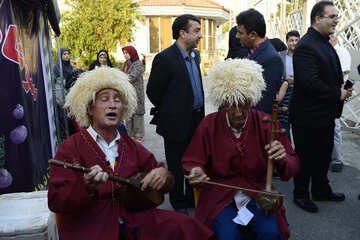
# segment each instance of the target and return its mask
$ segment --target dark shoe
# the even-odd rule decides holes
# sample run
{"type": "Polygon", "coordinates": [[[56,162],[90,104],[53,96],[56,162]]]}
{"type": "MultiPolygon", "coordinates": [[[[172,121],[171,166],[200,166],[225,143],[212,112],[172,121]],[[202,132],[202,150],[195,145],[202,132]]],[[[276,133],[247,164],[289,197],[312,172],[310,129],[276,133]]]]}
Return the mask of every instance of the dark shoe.
{"type": "Polygon", "coordinates": [[[181,214],[189,215],[188,211],[185,207],[184,209],[179,209],[175,211],[181,213],[183,213],[181,214]]]}
{"type": "Polygon", "coordinates": [[[331,169],[333,172],[341,172],[343,168],[343,163],[334,163],[336,164],[332,164],[331,169]]]}
{"type": "Polygon", "coordinates": [[[312,199],[314,201],[326,201],[337,202],[341,202],[345,200],[345,195],[341,193],[331,193],[330,195],[324,196],[313,196],[312,199]]]}
{"type": "Polygon", "coordinates": [[[318,212],[318,208],[316,204],[308,198],[294,198],[294,203],[299,207],[304,210],[308,212],[318,212]]]}

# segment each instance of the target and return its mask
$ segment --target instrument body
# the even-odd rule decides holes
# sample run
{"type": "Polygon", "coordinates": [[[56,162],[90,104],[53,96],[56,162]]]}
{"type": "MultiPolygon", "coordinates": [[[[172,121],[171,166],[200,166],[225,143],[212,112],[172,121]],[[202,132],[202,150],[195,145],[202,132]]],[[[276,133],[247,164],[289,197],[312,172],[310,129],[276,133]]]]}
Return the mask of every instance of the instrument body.
{"type": "MultiPolygon", "coordinates": [[[[148,173],[141,172],[133,176],[128,179],[113,175],[109,174],[108,179],[112,181],[117,182],[121,184],[119,191],[119,196],[121,201],[124,205],[127,210],[132,211],[140,211],[156,207],[164,202],[164,194],[161,192],[156,190],[149,187],[143,191],[141,191],[141,181],[148,173]]],[[[70,169],[84,173],[90,173],[91,169],[81,166],[75,163],[73,164],[68,163],[52,159],[49,159],[49,164],[51,164],[70,169]]]]}
{"type": "Polygon", "coordinates": [[[141,172],[128,179],[128,183],[122,185],[119,191],[120,198],[126,208],[131,211],[139,211],[148,209],[153,208],[158,206],[164,202],[164,196],[161,192],[148,187],[148,188],[141,192],[141,181],[148,173],[141,172]]]}

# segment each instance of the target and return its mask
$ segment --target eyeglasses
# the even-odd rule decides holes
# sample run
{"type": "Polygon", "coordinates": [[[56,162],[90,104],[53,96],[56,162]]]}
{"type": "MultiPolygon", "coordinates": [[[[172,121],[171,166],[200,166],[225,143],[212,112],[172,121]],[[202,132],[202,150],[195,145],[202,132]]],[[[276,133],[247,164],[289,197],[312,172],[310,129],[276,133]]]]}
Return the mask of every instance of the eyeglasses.
{"type": "Polygon", "coordinates": [[[340,20],[341,17],[337,15],[332,15],[328,16],[320,16],[320,18],[328,18],[334,20],[340,20]]]}

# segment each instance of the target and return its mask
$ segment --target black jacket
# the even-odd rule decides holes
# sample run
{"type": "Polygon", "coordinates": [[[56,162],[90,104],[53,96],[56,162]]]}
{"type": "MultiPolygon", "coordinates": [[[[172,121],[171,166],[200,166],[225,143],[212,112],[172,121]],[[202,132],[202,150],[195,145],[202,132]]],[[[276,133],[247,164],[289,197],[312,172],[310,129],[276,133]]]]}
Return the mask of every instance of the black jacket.
{"type": "Polygon", "coordinates": [[[333,127],[335,118],[340,118],[342,111],[343,103],[340,99],[341,93],[340,89],[343,82],[342,72],[339,59],[336,54],[338,64],[337,71],[329,51],[325,45],[323,40],[316,30],[310,27],[305,35],[301,38],[296,47],[293,56],[294,78],[294,90],[290,110],[290,120],[293,125],[297,127],[333,127]]]}
{"type": "MultiPolygon", "coordinates": [[[[193,112],[194,95],[193,94],[191,82],[186,65],[179,49],[175,44],[156,55],[153,61],[146,91],[148,97],[158,112],[157,115],[157,133],[166,138],[176,141],[182,141],[186,138],[191,125],[191,120],[193,112]]],[[[195,60],[200,73],[199,63],[197,59],[195,60]]],[[[204,106],[201,110],[204,117],[204,106]]]]}

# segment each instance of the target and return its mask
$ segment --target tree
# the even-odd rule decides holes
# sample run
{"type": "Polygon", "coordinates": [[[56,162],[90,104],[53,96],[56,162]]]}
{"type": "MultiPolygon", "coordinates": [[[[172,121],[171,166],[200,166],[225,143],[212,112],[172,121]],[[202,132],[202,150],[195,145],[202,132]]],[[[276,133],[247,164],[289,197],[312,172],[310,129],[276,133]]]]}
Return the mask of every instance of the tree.
{"type": "Polygon", "coordinates": [[[88,64],[92,55],[102,49],[108,50],[109,52],[114,51],[118,42],[122,45],[133,41],[133,30],[135,26],[135,21],[140,19],[140,15],[136,10],[137,4],[130,0],[66,0],[65,3],[71,8],[63,12],[61,24],[61,36],[60,34],[61,45],[68,47],[73,54],[82,59],[88,64]]]}

